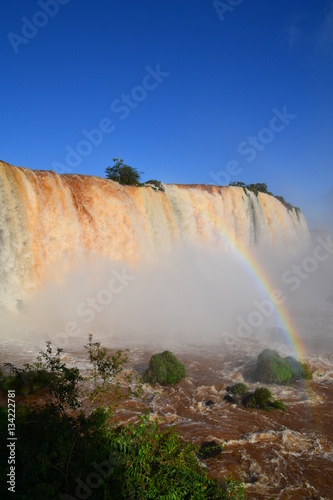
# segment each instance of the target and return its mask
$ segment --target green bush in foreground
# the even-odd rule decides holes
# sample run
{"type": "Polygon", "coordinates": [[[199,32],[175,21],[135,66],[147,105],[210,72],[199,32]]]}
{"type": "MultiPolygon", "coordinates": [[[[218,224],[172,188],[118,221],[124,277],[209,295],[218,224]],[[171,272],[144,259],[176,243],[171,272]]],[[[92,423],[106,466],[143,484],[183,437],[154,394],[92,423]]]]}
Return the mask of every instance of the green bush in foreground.
{"type": "Polygon", "coordinates": [[[137,499],[178,499],[182,498],[193,499],[227,499],[235,498],[240,499],[244,498],[243,486],[236,481],[231,480],[222,488],[218,483],[207,478],[206,473],[198,462],[196,455],[198,450],[196,446],[183,442],[174,429],[161,430],[155,421],[149,421],[147,417],[142,417],[138,425],[131,425],[121,428],[112,444],[114,451],[121,454],[121,468],[117,470],[115,476],[118,482],[121,494],[120,498],[137,499]]]}
{"type": "Polygon", "coordinates": [[[153,355],[150,360],[148,369],[144,372],[143,377],[144,382],[153,384],[158,383],[162,385],[166,385],[173,384],[178,382],[186,377],[186,373],[185,366],[169,351],[164,351],[164,352],[153,355]]]}
{"type": "MultiPolygon", "coordinates": [[[[86,380],[94,388],[80,387],[83,377],[77,368],[69,368],[61,361],[59,349],[54,353],[49,342],[45,353],[41,352],[35,364],[25,366],[24,373],[36,369],[44,370],[52,377],[48,389],[51,402],[44,405],[42,400],[33,405],[16,405],[16,434],[19,438],[16,454],[16,490],[14,495],[18,500],[43,499],[72,499],[79,498],[139,500],[152,499],[227,499],[245,499],[243,485],[229,477],[222,486],[209,478],[197,459],[198,448],[183,441],[174,429],[162,430],[158,423],[145,416],[138,423],[125,426],[117,426],[111,423],[112,411],[108,400],[106,408],[92,408],[87,416],[80,407],[82,394],[92,402],[100,390],[105,396],[108,383],[114,383],[128,356],[119,350],[114,356],[109,353],[89,336],[87,348],[91,368],[90,375],[86,380]]],[[[0,498],[8,498],[6,478],[8,471],[8,453],[0,452],[0,498]]],[[[8,417],[6,409],[0,407],[0,450],[6,450],[8,417]]],[[[13,373],[17,370],[12,366],[13,373]]]]}
{"type": "MultiPolygon", "coordinates": [[[[164,499],[244,499],[244,492],[242,484],[228,478],[225,487],[208,478],[204,469],[199,463],[196,456],[197,446],[183,442],[174,429],[162,430],[157,422],[149,421],[148,417],[141,417],[139,424],[117,427],[108,424],[108,413],[100,409],[94,411],[89,417],[85,417],[82,413],[76,416],[64,414],[54,405],[49,405],[42,408],[20,406],[17,416],[17,433],[20,437],[20,445],[16,451],[16,465],[17,485],[14,497],[20,500],[28,500],[32,498],[57,499],[93,498],[99,500],[108,498],[129,500],[164,499]]],[[[0,413],[0,432],[4,447],[7,425],[6,411],[0,413]]],[[[0,498],[7,498],[7,489],[6,480],[2,480],[0,486],[0,498]]],[[[6,472],[6,457],[4,453],[0,458],[0,469],[6,472]]]]}
{"type": "Polygon", "coordinates": [[[5,376],[3,375],[0,381],[0,389],[5,392],[9,390],[15,390],[17,395],[24,395],[33,394],[41,390],[49,387],[51,383],[52,379],[52,375],[44,369],[39,369],[37,370],[33,370],[21,371],[17,370],[14,374],[5,376]]]}

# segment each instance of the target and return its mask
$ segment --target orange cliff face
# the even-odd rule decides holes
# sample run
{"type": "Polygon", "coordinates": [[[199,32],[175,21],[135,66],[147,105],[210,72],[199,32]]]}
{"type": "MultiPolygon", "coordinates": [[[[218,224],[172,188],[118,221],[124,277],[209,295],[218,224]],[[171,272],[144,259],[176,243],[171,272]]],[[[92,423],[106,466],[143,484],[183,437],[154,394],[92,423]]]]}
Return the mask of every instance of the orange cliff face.
{"type": "Polygon", "coordinates": [[[168,252],[178,244],[185,243],[196,247],[213,248],[223,254],[231,245],[248,246],[262,243],[291,249],[303,244],[308,237],[307,224],[302,214],[297,215],[295,211],[289,211],[274,197],[260,193],[258,198],[252,193],[245,194],[242,188],[195,185],[191,186],[165,185],[165,193],[146,187],[121,186],[115,182],[97,177],[67,174],[60,175],[47,171],[34,171],[0,162],[0,304],[6,302],[9,296],[19,297],[22,292],[39,286],[53,267],[65,261],[67,266],[82,256],[101,256],[120,262],[139,263],[144,260],[156,259],[163,253],[168,252]]]}

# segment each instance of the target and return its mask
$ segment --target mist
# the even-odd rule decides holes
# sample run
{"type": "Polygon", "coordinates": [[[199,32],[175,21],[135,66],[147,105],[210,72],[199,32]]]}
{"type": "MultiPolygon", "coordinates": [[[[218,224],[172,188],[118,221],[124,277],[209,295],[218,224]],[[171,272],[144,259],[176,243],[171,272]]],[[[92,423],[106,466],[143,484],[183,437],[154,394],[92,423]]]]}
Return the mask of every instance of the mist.
{"type": "Polygon", "coordinates": [[[205,345],[238,342],[241,347],[248,343],[252,346],[277,340],[271,332],[280,331],[279,339],[292,349],[292,332],[285,331],[284,317],[290,317],[299,336],[313,346],[313,338],[331,338],[332,296],[332,244],[329,233],[314,232],[311,239],[303,214],[295,209],[287,209],[278,199],[263,193],[246,192],[240,187],[166,185],[162,193],[148,188],[140,189],[93,177],[58,176],[49,172],[33,172],[1,163],[0,170],[4,213],[0,221],[3,243],[0,247],[0,305],[1,339],[10,342],[19,339],[29,342],[50,340],[63,349],[83,344],[90,332],[110,345],[205,345]],[[9,179],[14,189],[4,189],[9,179]]]}
{"type": "MultiPolygon", "coordinates": [[[[309,349],[315,349],[325,341],[325,345],[333,340],[332,316],[333,308],[333,269],[329,235],[316,233],[306,248],[291,255],[275,252],[263,246],[257,248],[253,253],[255,261],[260,264],[266,279],[266,288],[246,261],[235,250],[222,254],[213,250],[199,250],[189,245],[180,247],[152,262],[143,262],[134,266],[113,262],[103,257],[81,259],[74,268],[61,274],[57,267],[58,279],[51,279],[38,290],[27,295],[18,312],[1,314],[1,340],[20,339],[29,342],[43,342],[47,340],[64,349],[83,346],[89,332],[107,345],[163,347],[177,346],[218,345],[224,342],[257,342],[270,344],[276,340],[270,335],[273,328],[283,330],[280,315],[281,308],[289,315],[298,334],[309,349]],[[273,293],[279,294],[279,303],[273,301],[273,293]]],[[[287,343],[288,332],[275,341],[285,343],[285,348],[293,348],[287,343]]]]}

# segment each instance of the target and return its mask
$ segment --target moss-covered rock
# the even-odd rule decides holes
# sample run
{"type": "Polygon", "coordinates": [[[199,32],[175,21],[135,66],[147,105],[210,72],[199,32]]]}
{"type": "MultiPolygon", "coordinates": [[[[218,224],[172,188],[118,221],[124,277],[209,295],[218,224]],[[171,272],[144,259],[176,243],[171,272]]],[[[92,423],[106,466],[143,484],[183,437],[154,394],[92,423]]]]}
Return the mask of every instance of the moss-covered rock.
{"type": "Polygon", "coordinates": [[[307,365],[299,362],[294,358],[290,356],[283,358],[274,350],[266,349],[257,357],[257,365],[253,379],[265,383],[272,383],[282,385],[286,385],[291,384],[297,380],[302,379],[309,379],[313,377],[307,365]]]}
{"type": "Polygon", "coordinates": [[[242,397],[246,394],[248,390],[247,386],[243,383],[239,382],[231,386],[226,387],[226,389],[227,393],[224,395],[223,400],[230,403],[235,404],[241,404],[242,400],[242,397]]]}
{"type": "Polygon", "coordinates": [[[215,440],[207,442],[203,442],[200,448],[198,455],[199,458],[204,459],[214,457],[220,454],[223,450],[223,446],[214,441],[215,440]]]}
{"type": "Polygon", "coordinates": [[[163,191],[164,193],[165,189],[161,181],[155,180],[149,180],[142,184],[142,186],[146,187],[150,187],[154,189],[155,190],[163,191]]]}
{"type": "Polygon", "coordinates": [[[295,380],[302,379],[308,380],[312,379],[312,374],[307,364],[305,363],[298,362],[294,357],[290,356],[287,357],[283,360],[287,361],[294,371],[294,378],[295,380]]]}
{"type": "Polygon", "coordinates": [[[237,394],[238,394],[242,395],[246,393],[248,389],[246,385],[246,384],[240,382],[238,383],[237,383],[232,386],[226,388],[226,391],[236,395],[237,394]]]}
{"type": "Polygon", "coordinates": [[[144,382],[147,382],[152,384],[157,383],[162,385],[166,385],[173,384],[178,382],[186,377],[186,373],[185,366],[169,351],[164,351],[164,352],[153,355],[150,360],[148,369],[144,372],[143,377],[144,382]]]}
{"type": "Polygon", "coordinates": [[[240,402],[238,397],[236,396],[234,396],[229,393],[228,393],[224,395],[223,400],[229,403],[234,404],[238,404],[240,402]]]}
{"type": "Polygon", "coordinates": [[[258,387],[253,393],[249,393],[242,398],[243,405],[247,407],[264,409],[268,410],[273,409],[284,409],[285,407],[284,403],[280,400],[274,400],[271,392],[268,388],[264,387],[258,387]]]}
{"type": "Polygon", "coordinates": [[[285,407],[284,403],[279,400],[274,400],[271,392],[268,388],[264,387],[259,387],[253,392],[248,392],[248,389],[246,385],[242,383],[238,383],[233,386],[225,388],[227,392],[223,399],[225,401],[234,404],[241,404],[248,408],[256,408],[268,410],[277,409],[284,409],[285,407]]]}
{"type": "Polygon", "coordinates": [[[280,356],[277,352],[269,349],[265,349],[262,353],[260,353],[257,359],[257,367],[254,376],[255,379],[261,382],[267,383],[284,384],[290,384],[293,380],[294,371],[290,364],[282,358],[280,356]]]}

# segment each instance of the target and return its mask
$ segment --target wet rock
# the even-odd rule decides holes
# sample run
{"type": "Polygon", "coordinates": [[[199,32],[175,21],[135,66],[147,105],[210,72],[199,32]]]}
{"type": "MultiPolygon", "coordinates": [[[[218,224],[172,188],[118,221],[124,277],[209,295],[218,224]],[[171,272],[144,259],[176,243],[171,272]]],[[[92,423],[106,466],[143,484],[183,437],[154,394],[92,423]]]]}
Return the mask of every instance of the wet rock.
{"type": "Polygon", "coordinates": [[[223,400],[233,404],[238,404],[241,402],[241,398],[247,391],[247,386],[243,383],[237,383],[232,386],[230,386],[226,387],[227,394],[224,396],[223,400]]]}
{"type": "Polygon", "coordinates": [[[307,365],[299,362],[294,358],[290,356],[283,358],[274,350],[266,349],[260,353],[257,359],[257,366],[253,376],[254,380],[265,383],[285,385],[291,384],[297,380],[302,379],[311,379],[312,375],[307,365]]]}
{"type": "Polygon", "coordinates": [[[230,392],[235,395],[241,394],[239,395],[241,395],[245,394],[248,390],[247,386],[243,383],[239,382],[240,383],[237,383],[232,386],[226,388],[227,393],[228,392],[230,392]]]}
{"type": "Polygon", "coordinates": [[[230,403],[237,404],[237,400],[236,399],[232,394],[229,393],[227,394],[223,397],[223,400],[230,403]]]}
{"type": "Polygon", "coordinates": [[[200,458],[209,458],[214,457],[220,454],[223,450],[223,446],[219,444],[215,441],[214,440],[212,441],[207,441],[202,443],[199,451],[198,456],[200,458]]]}
{"type": "Polygon", "coordinates": [[[257,474],[253,474],[249,476],[246,482],[250,484],[252,484],[256,483],[259,479],[259,475],[257,474]]]}
{"type": "Polygon", "coordinates": [[[279,400],[274,400],[272,394],[268,388],[264,387],[258,387],[252,394],[252,392],[245,394],[242,398],[242,403],[245,407],[252,408],[258,408],[266,410],[271,410],[275,409],[282,410],[286,408],[283,402],[279,400]]]}
{"type": "Polygon", "coordinates": [[[143,374],[143,381],[152,384],[158,383],[162,385],[168,385],[176,383],[182,380],[186,377],[186,373],[185,366],[176,358],[174,354],[169,351],[165,351],[154,355],[150,358],[148,369],[143,374]]]}

